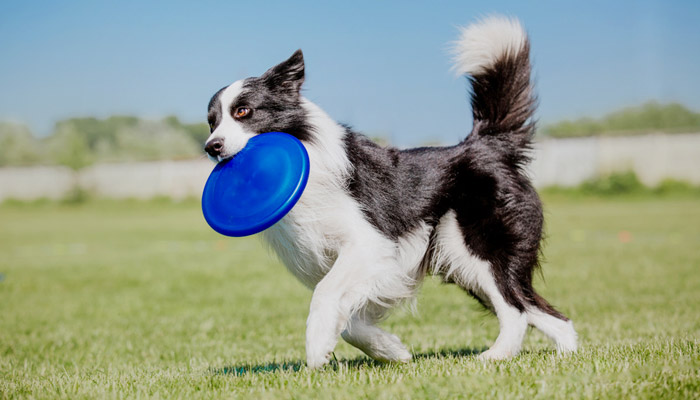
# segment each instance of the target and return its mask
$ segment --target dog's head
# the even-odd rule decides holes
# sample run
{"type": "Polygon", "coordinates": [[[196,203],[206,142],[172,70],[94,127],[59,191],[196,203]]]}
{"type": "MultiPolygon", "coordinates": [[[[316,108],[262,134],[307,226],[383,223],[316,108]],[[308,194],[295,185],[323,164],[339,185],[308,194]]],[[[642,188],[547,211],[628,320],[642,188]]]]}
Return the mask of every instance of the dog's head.
{"type": "Polygon", "coordinates": [[[297,50],[290,58],[266,71],[262,76],[240,80],[218,91],[209,102],[208,118],[211,134],[205,144],[205,150],[213,161],[220,161],[232,157],[244,148],[250,138],[262,133],[276,131],[288,133],[303,141],[309,140],[311,132],[307,122],[305,109],[301,106],[300,90],[304,80],[304,62],[301,50],[297,50]]]}

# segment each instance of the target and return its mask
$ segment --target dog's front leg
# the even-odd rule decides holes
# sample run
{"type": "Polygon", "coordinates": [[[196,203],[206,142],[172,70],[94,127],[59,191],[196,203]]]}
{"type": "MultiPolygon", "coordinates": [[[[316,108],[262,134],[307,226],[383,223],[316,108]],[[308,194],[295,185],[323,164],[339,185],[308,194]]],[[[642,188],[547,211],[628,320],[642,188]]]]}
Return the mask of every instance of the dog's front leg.
{"type": "Polygon", "coordinates": [[[310,311],[307,322],[306,341],[307,364],[309,368],[318,368],[328,363],[339,337],[352,313],[364,304],[367,299],[367,293],[362,289],[369,278],[363,271],[369,260],[362,259],[363,252],[347,249],[340,253],[336,262],[332,268],[315,288],[310,305],[310,311]]]}

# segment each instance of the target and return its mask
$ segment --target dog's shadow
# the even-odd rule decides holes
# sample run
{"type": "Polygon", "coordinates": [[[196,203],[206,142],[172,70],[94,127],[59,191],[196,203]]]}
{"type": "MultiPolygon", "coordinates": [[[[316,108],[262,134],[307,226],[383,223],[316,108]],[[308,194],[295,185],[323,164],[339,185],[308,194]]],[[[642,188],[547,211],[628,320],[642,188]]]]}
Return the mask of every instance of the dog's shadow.
{"type": "MultiPolygon", "coordinates": [[[[245,364],[225,366],[220,368],[213,368],[209,371],[216,375],[231,375],[240,376],[250,374],[257,374],[281,371],[297,372],[306,367],[306,364],[303,360],[288,362],[275,362],[264,364],[245,364]]],[[[419,353],[413,354],[413,360],[426,359],[459,358],[477,355],[488,349],[487,348],[466,348],[454,350],[442,350],[419,353]]],[[[364,366],[381,367],[387,366],[393,364],[376,361],[365,356],[361,356],[356,358],[348,360],[337,360],[334,358],[326,368],[332,368],[333,370],[344,369],[357,369],[364,366]]]]}

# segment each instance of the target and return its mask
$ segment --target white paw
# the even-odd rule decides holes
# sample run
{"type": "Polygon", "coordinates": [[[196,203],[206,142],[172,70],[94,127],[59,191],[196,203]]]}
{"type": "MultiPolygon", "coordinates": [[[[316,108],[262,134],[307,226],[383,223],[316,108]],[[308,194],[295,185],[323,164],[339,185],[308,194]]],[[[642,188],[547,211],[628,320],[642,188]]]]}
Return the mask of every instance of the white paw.
{"type": "Polygon", "coordinates": [[[576,338],[568,338],[556,343],[557,352],[561,354],[570,354],[574,353],[578,350],[578,346],[576,338]]]}
{"type": "Polygon", "coordinates": [[[478,355],[477,359],[485,361],[489,361],[504,360],[508,359],[514,356],[513,352],[507,350],[491,348],[478,355]]]}
{"type": "Polygon", "coordinates": [[[311,342],[307,341],[306,349],[307,357],[307,366],[311,369],[321,368],[329,363],[332,356],[332,353],[335,347],[336,343],[335,341],[326,341],[316,340],[318,341],[311,342]]]}
{"type": "Polygon", "coordinates": [[[395,362],[396,361],[403,363],[407,363],[411,361],[412,359],[412,354],[405,348],[396,354],[395,362]]]}
{"type": "Polygon", "coordinates": [[[403,362],[401,363],[406,363],[412,360],[413,358],[413,354],[405,348],[404,348],[397,352],[396,355],[396,361],[403,362]]]}
{"type": "Polygon", "coordinates": [[[307,367],[310,369],[318,369],[326,365],[330,362],[331,354],[329,353],[324,356],[318,357],[320,356],[313,356],[307,355],[307,367]]]}
{"type": "Polygon", "coordinates": [[[400,348],[390,349],[385,348],[380,350],[365,351],[369,356],[378,361],[385,362],[394,362],[407,363],[412,360],[412,354],[408,350],[404,348],[400,348]]]}
{"type": "Polygon", "coordinates": [[[561,329],[561,334],[557,336],[556,344],[557,350],[560,354],[564,354],[575,353],[578,348],[578,337],[573,325],[572,321],[568,321],[563,329],[561,329]]]}
{"type": "Polygon", "coordinates": [[[396,335],[390,334],[382,337],[378,347],[374,349],[374,358],[380,361],[391,362],[399,362],[406,363],[412,360],[412,354],[408,351],[399,338],[396,335]]]}

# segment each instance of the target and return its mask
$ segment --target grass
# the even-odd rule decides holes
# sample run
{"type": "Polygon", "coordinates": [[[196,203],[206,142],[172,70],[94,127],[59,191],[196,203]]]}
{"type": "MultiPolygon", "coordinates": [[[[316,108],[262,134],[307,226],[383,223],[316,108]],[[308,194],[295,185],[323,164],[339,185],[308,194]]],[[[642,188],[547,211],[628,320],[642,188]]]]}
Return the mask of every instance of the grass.
{"type": "Polygon", "coordinates": [[[557,357],[548,341],[537,331],[529,332],[521,355],[511,361],[482,363],[473,356],[490,345],[497,334],[497,321],[476,308],[475,302],[454,287],[428,280],[418,298],[418,314],[399,310],[383,326],[400,336],[416,356],[407,365],[383,365],[372,362],[344,342],[337,347],[332,367],[313,372],[304,367],[304,326],[310,295],[254,238],[228,239],[213,233],[204,223],[196,203],[90,201],[80,205],[44,203],[0,205],[0,398],[92,398],[115,397],[211,398],[229,397],[284,398],[700,398],[700,202],[697,197],[657,198],[641,196],[623,200],[592,198],[569,199],[557,194],[546,201],[548,235],[543,272],[546,279],[536,279],[540,292],[574,320],[581,339],[581,352],[567,357],[557,357]]]}

